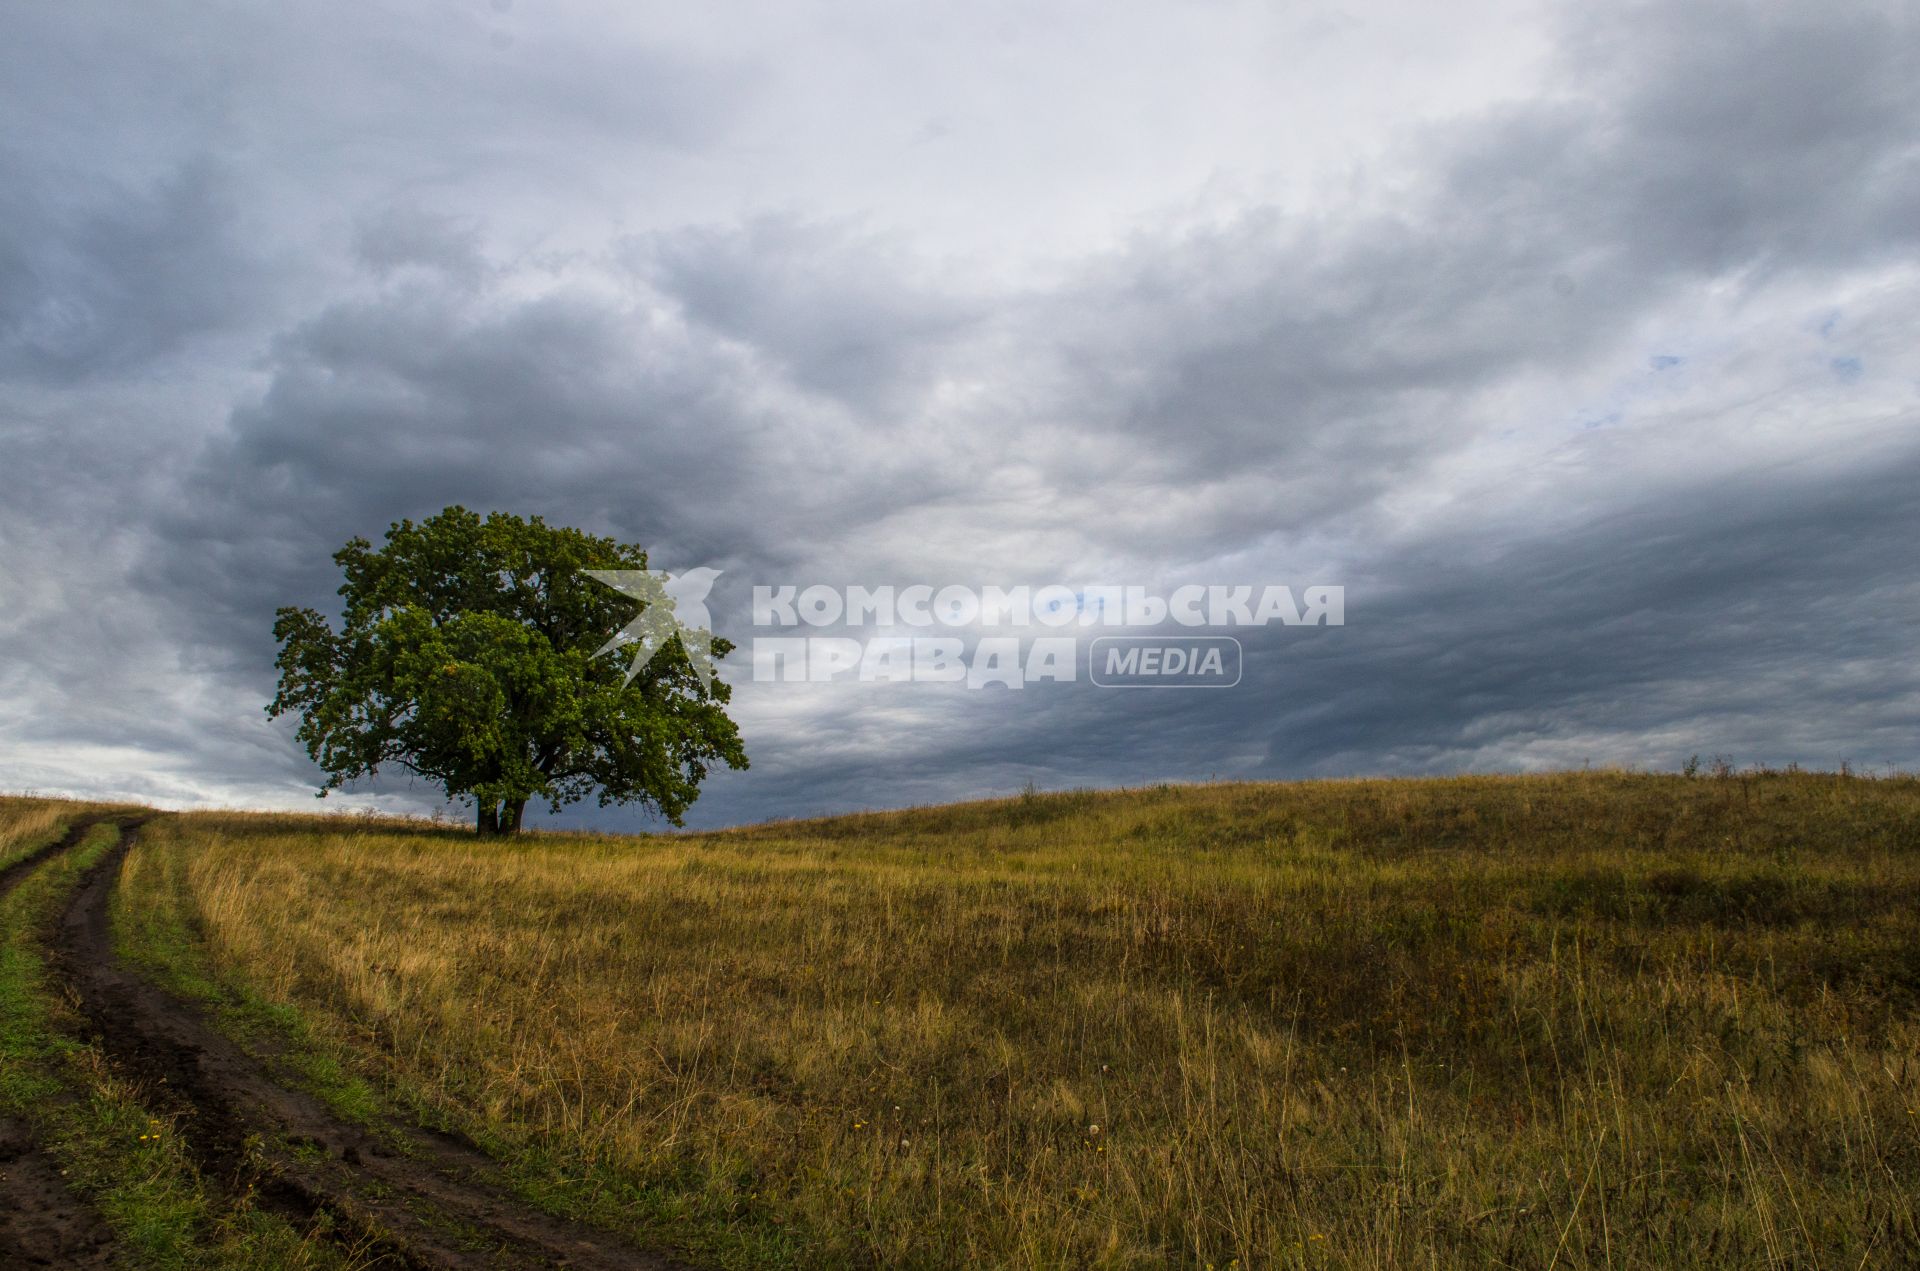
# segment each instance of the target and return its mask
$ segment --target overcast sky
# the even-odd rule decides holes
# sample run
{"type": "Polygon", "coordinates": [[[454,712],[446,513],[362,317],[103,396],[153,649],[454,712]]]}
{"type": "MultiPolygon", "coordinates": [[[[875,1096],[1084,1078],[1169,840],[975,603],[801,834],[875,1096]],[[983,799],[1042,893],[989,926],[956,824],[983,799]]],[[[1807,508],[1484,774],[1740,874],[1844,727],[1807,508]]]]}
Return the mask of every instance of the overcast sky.
{"type": "MultiPolygon", "coordinates": [[[[732,3],[94,4],[10,5],[0,68],[0,788],[310,809],[317,776],[284,722],[268,722],[276,605],[336,606],[331,551],[454,502],[552,519],[646,544],[656,567],[724,569],[710,608],[721,634],[751,636],[747,588],[757,583],[1334,583],[1347,587],[1345,627],[1255,632],[1239,687],[1202,693],[748,682],[744,655],[727,673],[754,768],[714,779],[692,818],[702,825],[1056,787],[1187,779],[1520,770],[1614,763],[1673,769],[1695,752],[1753,762],[1920,767],[1920,8],[1914,4],[1170,3],[732,3]]],[[[396,779],[331,802],[431,808],[433,794],[396,779]]]]}

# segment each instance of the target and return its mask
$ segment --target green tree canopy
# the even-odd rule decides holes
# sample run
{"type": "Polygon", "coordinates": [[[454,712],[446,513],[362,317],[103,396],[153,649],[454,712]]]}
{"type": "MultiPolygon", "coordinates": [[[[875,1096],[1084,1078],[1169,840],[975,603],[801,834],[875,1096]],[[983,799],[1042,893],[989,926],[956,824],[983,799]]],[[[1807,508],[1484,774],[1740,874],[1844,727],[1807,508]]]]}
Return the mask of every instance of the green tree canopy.
{"type": "MultiPolygon", "coordinates": [[[[267,713],[301,715],[297,736],[328,776],[319,795],[391,763],[443,787],[451,798],[475,800],[480,832],[517,832],[528,800],[545,799],[554,810],[597,791],[600,804],[641,803],[679,824],[713,765],[749,766],[737,729],[723,709],[731,690],[717,678],[704,686],[680,640],[672,640],[627,684],[625,659],[594,655],[635,613],[635,601],[583,573],[590,569],[645,570],[647,554],[636,546],[505,514],[479,515],[456,505],[417,524],[404,520],[390,527],[382,548],[356,537],[333,557],[345,574],[342,630],[312,608],[281,608],[277,614],[279,690],[267,713]]],[[[733,646],[714,636],[711,656],[722,658],[733,646]]]]}

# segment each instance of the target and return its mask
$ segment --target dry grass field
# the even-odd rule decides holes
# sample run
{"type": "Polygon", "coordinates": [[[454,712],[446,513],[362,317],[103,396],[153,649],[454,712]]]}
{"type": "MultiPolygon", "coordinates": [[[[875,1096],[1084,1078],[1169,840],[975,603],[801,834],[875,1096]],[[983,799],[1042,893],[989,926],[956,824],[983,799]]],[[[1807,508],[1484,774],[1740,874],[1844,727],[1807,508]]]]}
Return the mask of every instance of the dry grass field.
{"type": "Polygon", "coordinates": [[[63,823],[65,805],[58,801],[38,799],[0,799],[0,869],[4,869],[57,835],[63,823]]]}
{"type": "Polygon", "coordinates": [[[1903,1266],[1920,1259],[1920,781],[1798,774],[1590,775],[1192,787],[1063,794],[701,834],[480,841],[461,830],[355,819],[196,814],[151,821],[127,860],[115,905],[122,950],[164,984],[208,1002],[350,1116],[401,1115],[464,1133],[509,1163],[525,1195],[705,1263],[733,1266],[1903,1266]]]}

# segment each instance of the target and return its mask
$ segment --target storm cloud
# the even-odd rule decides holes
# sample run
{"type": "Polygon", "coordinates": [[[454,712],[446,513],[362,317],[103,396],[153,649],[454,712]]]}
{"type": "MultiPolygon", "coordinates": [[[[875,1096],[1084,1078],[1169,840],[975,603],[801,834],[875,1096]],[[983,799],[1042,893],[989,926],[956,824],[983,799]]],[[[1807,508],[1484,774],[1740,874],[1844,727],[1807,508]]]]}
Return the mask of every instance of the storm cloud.
{"type": "MultiPolygon", "coordinates": [[[[495,3],[422,9],[154,7],[137,27],[86,3],[16,16],[0,89],[21,126],[0,148],[0,784],[194,803],[300,804],[317,779],[284,723],[268,723],[276,605],[332,605],[334,548],[451,503],[535,515],[644,543],[658,566],[722,568],[712,608],[721,634],[749,640],[752,584],[1343,584],[1346,626],[1251,630],[1240,686],[1199,693],[749,682],[744,650],[729,673],[754,768],[715,777],[694,818],[708,824],[1080,784],[1679,763],[1694,752],[1766,763],[1920,763],[1920,553],[1920,145],[1920,16],[1911,4],[1505,5],[1436,15],[1419,6],[1130,5],[678,8],[495,3]]],[[[433,793],[383,779],[346,800],[432,808],[433,793]]]]}

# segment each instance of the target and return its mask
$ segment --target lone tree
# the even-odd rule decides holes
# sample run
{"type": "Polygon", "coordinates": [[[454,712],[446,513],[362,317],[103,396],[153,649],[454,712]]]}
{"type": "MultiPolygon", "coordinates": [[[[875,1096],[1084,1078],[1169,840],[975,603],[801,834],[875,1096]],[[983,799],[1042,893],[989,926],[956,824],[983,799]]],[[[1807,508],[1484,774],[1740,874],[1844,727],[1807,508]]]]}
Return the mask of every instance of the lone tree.
{"type": "MultiPolygon", "coordinates": [[[[345,574],[343,626],[338,634],[317,610],[288,607],[277,612],[279,690],[267,713],[301,715],[297,737],[328,775],[318,796],[391,763],[444,787],[449,797],[474,799],[480,833],[517,833],[529,799],[545,799],[554,811],[597,790],[600,804],[641,803],[679,824],[713,765],[749,766],[736,726],[723,710],[731,690],[717,678],[704,685],[684,644],[676,637],[661,647],[629,685],[625,658],[595,656],[635,613],[635,601],[583,571],[646,569],[646,555],[639,547],[505,514],[478,515],[455,505],[419,524],[403,520],[390,528],[381,549],[358,537],[333,556],[345,574]]],[[[731,650],[731,643],[714,636],[710,651],[715,660],[731,650]]]]}

